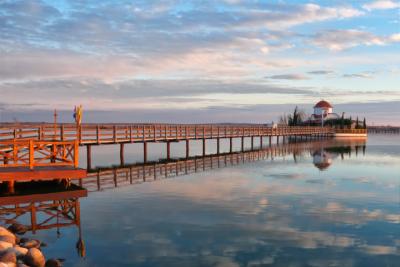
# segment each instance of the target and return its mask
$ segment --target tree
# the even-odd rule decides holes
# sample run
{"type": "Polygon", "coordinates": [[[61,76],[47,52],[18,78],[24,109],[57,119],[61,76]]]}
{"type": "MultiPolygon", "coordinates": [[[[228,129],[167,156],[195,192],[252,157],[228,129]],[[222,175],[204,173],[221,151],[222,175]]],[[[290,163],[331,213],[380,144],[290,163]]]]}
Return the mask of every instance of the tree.
{"type": "Polygon", "coordinates": [[[350,130],[352,126],[352,121],[353,123],[352,118],[350,115],[349,122],[350,124],[349,125],[350,130]]]}
{"type": "Polygon", "coordinates": [[[343,111],[340,123],[340,128],[343,129],[344,129],[344,113],[343,111]]]}

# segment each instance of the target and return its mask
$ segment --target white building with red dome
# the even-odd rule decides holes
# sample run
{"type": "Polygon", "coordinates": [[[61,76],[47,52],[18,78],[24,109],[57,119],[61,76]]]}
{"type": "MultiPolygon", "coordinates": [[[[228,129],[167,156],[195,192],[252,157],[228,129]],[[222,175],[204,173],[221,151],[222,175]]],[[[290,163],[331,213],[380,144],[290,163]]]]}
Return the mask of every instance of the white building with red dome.
{"type": "Polygon", "coordinates": [[[333,112],[333,106],[328,102],[324,100],[320,100],[314,107],[314,112],[310,117],[310,121],[314,123],[322,123],[321,119],[326,120],[335,119],[339,119],[340,117],[338,114],[333,112]]]}

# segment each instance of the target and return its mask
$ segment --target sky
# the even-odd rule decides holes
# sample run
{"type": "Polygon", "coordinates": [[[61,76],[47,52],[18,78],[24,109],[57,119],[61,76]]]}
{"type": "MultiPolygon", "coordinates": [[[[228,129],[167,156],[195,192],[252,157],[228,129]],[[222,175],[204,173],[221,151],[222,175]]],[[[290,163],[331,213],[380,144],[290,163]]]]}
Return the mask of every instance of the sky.
{"type": "Polygon", "coordinates": [[[52,121],[53,108],[59,110],[61,121],[72,121],[73,105],[83,104],[85,122],[249,122],[262,123],[277,119],[281,114],[291,112],[297,105],[310,115],[314,104],[323,98],[334,106],[334,112],[367,118],[369,124],[385,124],[400,125],[400,1],[383,0],[379,1],[283,1],[229,0],[221,1],[179,0],[153,1],[149,0],[127,1],[58,1],[54,0],[22,1],[0,1],[0,121],[52,121]]]}

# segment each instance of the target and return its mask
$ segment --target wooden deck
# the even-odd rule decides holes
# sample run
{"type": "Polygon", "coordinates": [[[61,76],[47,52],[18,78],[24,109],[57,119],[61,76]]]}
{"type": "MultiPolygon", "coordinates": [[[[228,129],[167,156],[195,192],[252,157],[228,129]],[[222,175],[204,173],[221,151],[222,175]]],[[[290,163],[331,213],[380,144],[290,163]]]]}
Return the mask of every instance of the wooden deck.
{"type": "Polygon", "coordinates": [[[265,125],[245,124],[82,124],[80,128],[73,124],[33,124],[4,124],[0,126],[0,141],[21,140],[27,139],[40,140],[65,141],[78,140],[80,145],[99,144],[107,144],[145,142],[160,142],[203,139],[232,138],[264,136],[294,136],[298,135],[309,136],[326,135],[333,134],[334,130],[328,127],[286,126],[270,127],[265,125]]]}
{"type": "Polygon", "coordinates": [[[43,166],[37,167],[33,170],[26,167],[8,167],[0,168],[0,181],[16,181],[16,182],[53,180],[62,179],[81,179],[86,177],[87,173],[86,169],[77,168],[66,166],[53,166],[43,166]]]}

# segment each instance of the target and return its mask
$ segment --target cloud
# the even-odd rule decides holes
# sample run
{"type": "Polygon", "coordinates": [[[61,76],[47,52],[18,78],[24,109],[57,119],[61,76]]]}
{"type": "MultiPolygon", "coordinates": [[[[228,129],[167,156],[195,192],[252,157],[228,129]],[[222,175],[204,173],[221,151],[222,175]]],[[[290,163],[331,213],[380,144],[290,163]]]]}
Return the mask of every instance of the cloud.
{"type": "Polygon", "coordinates": [[[270,79],[287,80],[304,80],[309,79],[308,77],[302,74],[280,74],[282,75],[278,75],[266,76],[266,78],[270,79]]]}
{"type": "Polygon", "coordinates": [[[307,72],[308,74],[317,75],[325,75],[334,73],[334,71],[328,70],[313,70],[315,71],[311,71],[307,72]]]}
{"type": "Polygon", "coordinates": [[[350,48],[362,45],[370,46],[375,45],[381,46],[386,44],[389,40],[385,37],[381,37],[365,31],[353,29],[346,30],[331,30],[323,32],[317,33],[312,39],[312,43],[317,46],[321,47],[326,48],[333,51],[339,51],[350,48]]]}
{"type": "Polygon", "coordinates": [[[341,75],[346,78],[366,78],[370,79],[374,77],[373,76],[374,72],[363,72],[359,73],[357,73],[345,74],[341,75]]]}
{"type": "Polygon", "coordinates": [[[368,11],[375,10],[382,10],[399,8],[400,6],[400,2],[396,1],[384,0],[380,0],[376,1],[370,2],[361,6],[368,11]]]}

